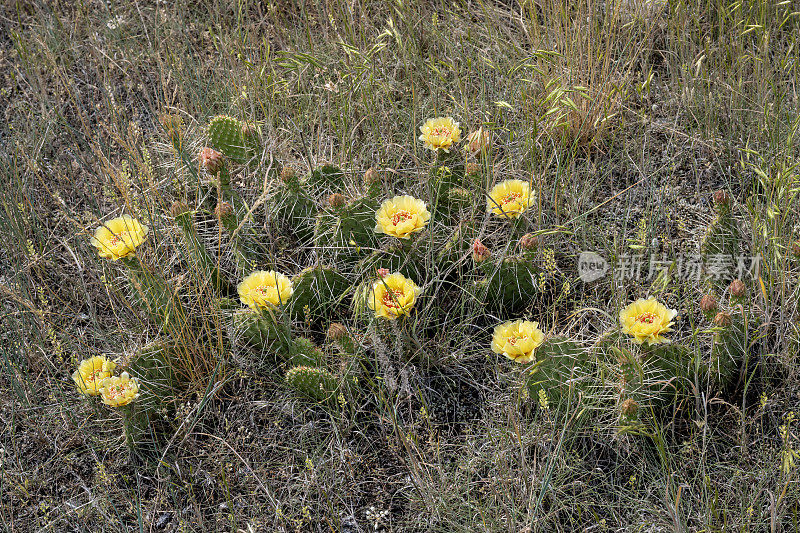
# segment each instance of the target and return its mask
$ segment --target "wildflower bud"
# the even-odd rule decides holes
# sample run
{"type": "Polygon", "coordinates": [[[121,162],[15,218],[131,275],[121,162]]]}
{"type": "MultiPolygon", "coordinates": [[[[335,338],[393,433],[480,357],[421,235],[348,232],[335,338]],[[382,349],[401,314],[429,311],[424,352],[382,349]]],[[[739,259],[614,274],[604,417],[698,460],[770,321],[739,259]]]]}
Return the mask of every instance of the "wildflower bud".
{"type": "Polygon", "coordinates": [[[716,315],[713,321],[714,324],[719,327],[726,327],[730,326],[732,322],[732,318],[730,314],[723,311],[719,311],[716,315]]]}
{"type": "Polygon", "coordinates": [[[630,398],[623,401],[620,405],[620,410],[623,415],[627,417],[635,416],[638,411],[638,403],[630,398]]]}
{"type": "Polygon", "coordinates": [[[223,158],[223,154],[209,147],[206,147],[200,150],[198,157],[199,163],[199,169],[202,173],[203,169],[212,175],[217,174],[222,168],[224,163],[223,158]]]}
{"type": "Polygon", "coordinates": [[[710,294],[706,294],[701,298],[700,303],[700,309],[704,312],[713,312],[717,310],[718,304],[717,300],[714,296],[710,294]]]}
{"type": "Polygon", "coordinates": [[[473,244],[472,249],[472,255],[473,259],[476,263],[480,263],[490,258],[491,254],[490,250],[478,239],[476,238],[473,244]]]}
{"type": "Polygon", "coordinates": [[[191,210],[189,206],[185,202],[177,201],[172,204],[170,211],[172,216],[175,218],[190,212],[191,210]]]}
{"type": "Polygon", "coordinates": [[[795,256],[800,257],[800,241],[794,241],[792,245],[792,251],[795,256]]]}
{"type": "Polygon", "coordinates": [[[389,269],[384,268],[380,268],[378,269],[377,270],[377,276],[380,278],[382,278],[389,275],[390,273],[389,269]]]}
{"type": "Polygon", "coordinates": [[[327,333],[327,340],[334,342],[339,341],[347,336],[347,328],[342,324],[337,322],[333,322],[329,327],[327,333]]]}
{"type": "Polygon", "coordinates": [[[233,209],[231,204],[227,202],[219,202],[214,211],[214,216],[219,220],[229,217],[233,214],[233,209]]]}
{"type": "Polygon", "coordinates": [[[167,133],[173,143],[174,142],[179,140],[182,134],[183,126],[183,120],[179,115],[168,113],[163,113],[159,115],[159,122],[167,133]]]}
{"type": "Polygon", "coordinates": [[[721,207],[726,206],[730,203],[730,197],[725,190],[718,190],[713,193],[714,201],[716,205],[721,207]]]}
{"type": "Polygon", "coordinates": [[[334,193],[329,196],[327,200],[329,205],[333,208],[338,208],[344,206],[346,202],[345,198],[342,194],[338,193],[334,193]]]}
{"type": "Polygon", "coordinates": [[[256,128],[254,124],[250,123],[243,123],[241,126],[241,130],[242,136],[246,138],[254,136],[258,133],[256,128]]]}
{"type": "Polygon", "coordinates": [[[282,169],[280,173],[280,179],[285,183],[289,182],[296,177],[296,171],[294,167],[290,165],[285,165],[282,169]]]}
{"type": "Polygon", "coordinates": [[[364,177],[364,182],[367,187],[380,183],[380,175],[374,167],[371,167],[365,172],[364,177]]]}
{"type": "Polygon", "coordinates": [[[744,283],[739,279],[734,279],[729,286],[729,291],[732,297],[740,297],[745,295],[746,291],[746,287],[744,283]]]}
{"type": "Polygon", "coordinates": [[[478,175],[482,169],[482,165],[474,162],[466,163],[465,170],[465,175],[470,176],[478,175]]]}
{"type": "Polygon", "coordinates": [[[539,245],[539,240],[537,236],[527,233],[521,237],[519,242],[519,246],[527,250],[535,250],[539,245]]]}
{"type": "Polygon", "coordinates": [[[466,140],[467,142],[466,147],[472,154],[477,156],[480,153],[486,151],[489,145],[491,137],[491,133],[483,130],[482,126],[477,130],[472,132],[468,135],[466,140]]]}

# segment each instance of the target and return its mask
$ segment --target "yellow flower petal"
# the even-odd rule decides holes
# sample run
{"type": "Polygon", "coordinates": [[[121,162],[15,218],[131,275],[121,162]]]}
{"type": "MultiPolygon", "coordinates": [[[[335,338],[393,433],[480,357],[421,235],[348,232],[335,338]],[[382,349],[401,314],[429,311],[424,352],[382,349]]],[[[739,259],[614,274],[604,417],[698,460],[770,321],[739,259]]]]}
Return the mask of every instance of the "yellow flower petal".
{"type": "Polygon", "coordinates": [[[394,273],[385,276],[375,281],[367,300],[368,306],[375,312],[376,316],[391,319],[395,319],[400,316],[408,314],[413,307],[420,289],[413,281],[398,273],[394,273]]]}
{"type": "Polygon", "coordinates": [[[420,128],[421,133],[419,140],[423,142],[426,148],[436,151],[441,150],[448,153],[452,145],[460,140],[461,131],[458,123],[453,120],[452,117],[438,117],[440,118],[428,119],[420,128]]]}
{"type": "Polygon", "coordinates": [[[632,336],[632,340],[640,345],[645,342],[649,345],[669,342],[662,334],[672,331],[673,320],[677,315],[677,311],[669,309],[652,297],[646,300],[639,299],[630,304],[621,311],[619,316],[622,329],[622,333],[632,336]]]}
{"type": "Polygon", "coordinates": [[[536,360],[535,351],[544,341],[544,334],[538,327],[538,322],[518,320],[499,324],[495,328],[491,344],[491,348],[495,353],[502,354],[510,359],[520,363],[528,363],[536,360]]]}
{"type": "Polygon", "coordinates": [[[114,362],[102,356],[94,356],[90,358],[82,361],[79,365],[77,370],[73,373],[72,377],[78,389],[81,393],[94,396],[100,394],[100,387],[102,382],[107,378],[111,376],[112,372],[116,366],[114,362]]]}
{"type": "Polygon", "coordinates": [[[487,200],[487,210],[492,213],[498,216],[512,218],[516,218],[529,207],[531,199],[531,189],[529,183],[521,180],[514,179],[501,182],[494,186],[489,193],[489,197],[487,200]]]}
{"type": "Polygon", "coordinates": [[[136,248],[143,243],[148,232],[148,228],[135,219],[126,214],[105,223],[96,230],[94,235],[90,240],[91,244],[98,249],[98,253],[101,257],[115,261],[133,254],[136,248]]]}
{"type": "Polygon", "coordinates": [[[432,216],[427,210],[425,201],[406,195],[393,197],[383,202],[376,213],[376,222],[375,231],[403,239],[408,239],[412,233],[422,231],[432,216]]]}
{"type": "Polygon", "coordinates": [[[242,303],[254,309],[278,306],[287,302],[293,294],[293,287],[291,279],[285,275],[274,271],[257,271],[246,277],[237,287],[238,294],[242,303]]]}
{"type": "Polygon", "coordinates": [[[136,378],[131,378],[127,372],[123,372],[120,376],[106,378],[101,385],[100,392],[103,403],[113,407],[117,407],[129,404],[139,396],[139,386],[136,378]]]}

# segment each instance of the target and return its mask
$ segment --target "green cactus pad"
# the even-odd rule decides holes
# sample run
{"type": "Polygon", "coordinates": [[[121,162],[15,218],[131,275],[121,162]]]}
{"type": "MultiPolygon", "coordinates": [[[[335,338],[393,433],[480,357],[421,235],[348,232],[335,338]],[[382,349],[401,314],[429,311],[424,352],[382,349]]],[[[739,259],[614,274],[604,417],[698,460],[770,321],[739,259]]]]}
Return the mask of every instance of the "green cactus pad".
{"type": "Polygon", "coordinates": [[[330,191],[341,191],[344,187],[344,173],[339,167],[332,165],[324,165],[313,170],[306,180],[306,183],[310,190],[318,194],[330,191]]]}
{"type": "Polygon", "coordinates": [[[590,366],[589,351],[569,340],[558,338],[546,340],[536,351],[536,362],[528,369],[527,384],[532,399],[538,398],[542,389],[549,402],[559,404],[566,400],[570,390],[580,390],[585,393],[591,384],[588,378],[592,370],[590,366]]]}
{"type": "Polygon", "coordinates": [[[319,252],[332,254],[336,258],[352,263],[378,246],[378,237],[374,230],[375,226],[375,212],[378,207],[377,201],[369,198],[361,198],[341,207],[328,209],[319,213],[316,218],[314,243],[319,252]]]}
{"type": "Polygon", "coordinates": [[[320,402],[330,401],[335,399],[340,388],[339,383],[335,376],[327,370],[318,367],[300,366],[296,366],[287,371],[285,378],[287,384],[298,392],[311,399],[320,402]]]}
{"type": "Polygon", "coordinates": [[[258,142],[257,135],[237,119],[226,115],[220,115],[212,118],[207,129],[211,146],[221,152],[227,157],[239,163],[244,163],[254,156],[258,142]]]}
{"type": "Polygon", "coordinates": [[[181,230],[186,253],[186,258],[196,279],[197,285],[201,287],[209,284],[215,291],[228,294],[231,290],[231,284],[221,273],[196,231],[193,214],[190,210],[176,215],[174,219],[181,230]]]}
{"type": "Polygon", "coordinates": [[[296,318],[303,318],[307,312],[314,316],[328,316],[342,300],[350,285],[346,278],[337,270],[331,267],[319,265],[312,267],[306,268],[293,278],[294,292],[289,304],[291,315],[296,318]]]}

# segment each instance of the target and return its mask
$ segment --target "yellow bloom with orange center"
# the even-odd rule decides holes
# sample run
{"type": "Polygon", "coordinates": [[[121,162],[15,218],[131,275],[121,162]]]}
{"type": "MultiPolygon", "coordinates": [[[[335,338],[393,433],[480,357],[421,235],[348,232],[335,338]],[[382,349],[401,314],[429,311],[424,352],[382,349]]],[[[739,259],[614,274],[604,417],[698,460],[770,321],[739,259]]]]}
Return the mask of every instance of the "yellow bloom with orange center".
{"type": "Polygon", "coordinates": [[[672,331],[673,320],[677,315],[677,311],[669,309],[653,297],[646,299],[639,299],[627,306],[621,311],[619,316],[623,334],[631,335],[636,343],[641,344],[645,342],[649,345],[668,342],[668,339],[664,338],[662,334],[672,331]]]}
{"type": "Polygon", "coordinates": [[[107,378],[111,376],[116,364],[105,357],[101,356],[94,356],[90,358],[82,361],[79,365],[77,370],[73,373],[72,377],[79,391],[84,394],[95,396],[100,394],[100,384],[107,378]]]}
{"type": "Polygon", "coordinates": [[[101,385],[100,392],[103,403],[110,406],[115,407],[123,406],[129,404],[139,396],[139,386],[138,382],[135,378],[131,378],[127,372],[123,372],[120,376],[106,378],[101,385]]]}
{"type": "Polygon", "coordinates": [[[461,131],[458,123],[454,121],[452,117],[438,117],[440,118],[428,119],[420,128],[421,134],[418,140],[423,141],[425,147],[435,151],[442,150],[448,153],[453,144],[459,142],[461,131]]]}
{"type": "Polygon", "coordinates": [[[278,306],[287,302],[293,294],[293,285],[291,279],[286,275],[273,271],[257,271],[246,277],[237,287],[238,294],[242,303],[254,309],[278,306]]]}
{"type": "Polygon", "coordinates": [[[148,232],[148,228],[132,217],[126,214],[105,223],[97,229],[89,242],[98,249],[100,257],[116,261],[132,254],[138,246],[142,244],[148,232]]]}
{"type": "Polygon", "coordinates": [[[516,218],[530,206],[531,189],[529,183],[518,179],[514,179],[501,182],[494,186],[489,193],[489,197],[487,200],[487,210],[492,213],[498,216],[512,218],[516,218]]]}
{"type": "Polygon", "coordinates": [[[395,319],[400,316],[408,314],[411,310],[421,289],[411,280],[398,273],[393,273],[379,279],[374,282],[367,302],[370,308],[375,311],[376,316],[391,319],[395,319]]]}
{"type": "Polygon", "coordinates": [[[504,355],[515,362],[528,363],[536,360],[535,351],[544,341],[544,334],[538,327],[538,322],[518,320],[497,325],[494,330],[491,346],[493,352],[504,355]]]}
{"type": "Polygon", "coordinates": [[[394,197],[384,201],[376,212],[376,222],[375,231],[403,239],[408,239],[412,233],[422,231],[432,216],[427,209],[425,202],[408,195],[394,197]]]}

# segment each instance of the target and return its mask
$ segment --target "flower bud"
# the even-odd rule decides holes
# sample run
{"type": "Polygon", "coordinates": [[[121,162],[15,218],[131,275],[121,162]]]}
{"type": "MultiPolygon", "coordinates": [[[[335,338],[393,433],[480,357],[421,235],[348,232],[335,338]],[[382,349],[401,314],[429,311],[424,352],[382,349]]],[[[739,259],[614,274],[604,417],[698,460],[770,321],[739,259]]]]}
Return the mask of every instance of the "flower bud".
{"type": "Polygon", "coordinates": [[[172,216],[176,218],[191,211],[190,207],[186,203],[179,201],[177,201],[172,204],[170,211],[172,216]]]}
{"type": "Polygon", "coordinates": [[[214,216],[219,220],[229,217],[233,214],[233,209],[231,204],[227,202],[219,202],[214,211],[214,216]]]}
{"type": "Polygon", "coordinates": [[[739,279],[734,279],[729,286],[729,291],[732,297],[740,297],[745,295],[746,291],[746,287],[744,283],[739,279]]]}
{"type": "Polygon", "coordinates": [[[729,205],[730,201],[730,197],[725,190],[716,190],[713,194],[714,201],[716,205],[721,207],[729,205]]]}
{"type": "Polygon", "coordinates": [[[381,278],[388,276],[390,273],[389,269],[385,268],[380,268],[378,269],[377,270],[377,275],[380,279],[381,278]]]}
{"type": "Polygon", "coordinates": [[[159,115],[159,122],[167,133],[173,143],[181,139],[183,128],[183,121],[180,115],[169,113],[163,113],[159,115]]]}
{"type": "Polygon", "coordinates": [[[209,147],[205,147],[199,152],[198,159],[200,172],[205,171],[212,175],[216,175],[222,168],[224,163],[223,158],[223,154],[209,147]]]}
{"type": "Polygon", "coordinates": [[[282,169],[280,173],[280,179],[285,183],[290,181],[296,177],[296,171],[294,167],[290,165],[285,165],[282,169]]]}
{"type": "Polygon", "coordinates": [[[329,327],[327,333],[327,340],[334,342],[339,341],[347,336],[347,328],[342,324],[337,322],[333,322],[329,327]]]}
{"type": "Polygon", "coordinates": [[[491,257],[491,253],[489,249],[477,238],[476,238],[473,244],[472,249],[472,255],[473,259],[476,263],[480,263],[487,260],[491,257]]]}
{"type": "Polygon", "coordinates": [[[717,300],[714,296],[710,294],[706,294],[701,298],[700,303],[700,309],[704,312],[713,312],[717,310],[718,304],[717,300]]]}
{"type": "Polygon", "coordinates": [[[339,208],[345,205],[346,201],[344,195],[338,193],[334,193],[329,196],[327,200],[329,205],[333,208],[339,208]]]}
{"type": "Polygon", "coordinates": [[[365,171],[364,178],[364,182],[367,187],[380,183],[381,179],[379,174],[377,170],[373,167],[372,167],[365,171]]]}
{"type": "Polygon", "coordinates": [[[792,243],[792,251],[795,256],[800,257],[800,241],[796,241],[792,243]]]}
{"type": "Polygon", "coordinates": [[[519,242],[519,246],[527,250],[535,250],[539,245],[539,238],[533,234],[527,233],[521,237],[519,242]]]}
{"type": "Polygon", "coordinates": [[[638,403],[630,398],[623,401],[620,405],[620,410],[623,415],[627,417],[631,417],[635,415],[638,411],[638,403]]]}
{"type": "Polygon", "coordinates": [[[723,311],[719,311],[716,315],[713,321],[714,324],[719,327],[726,327],[730,326],[732,322],[732,318],[730,314],[723,311]]]}
{"type": "Polygon", "coordinates": [[[470,162],[465,165],[465,175],[469,176],[479,175],[483,167],[480,163],[470,162]]]}
{"type": "Polygon", "coordinates": [[[482,126],[468,135],[466,141],[467,142],[466,147],[472,154],[477,156],[480,153],[486,151],[490,143],[491,137],[491,133],[487,131],[484,131],[482,126]]]}
{"type": "Polygon", "coordinates": [[[255,125],[251,123],[243,123],[241,126],[241,130],[242,136],[246,138],[254,136],[258,133],[257,129],[255,125]]]}

